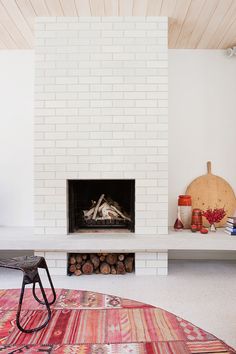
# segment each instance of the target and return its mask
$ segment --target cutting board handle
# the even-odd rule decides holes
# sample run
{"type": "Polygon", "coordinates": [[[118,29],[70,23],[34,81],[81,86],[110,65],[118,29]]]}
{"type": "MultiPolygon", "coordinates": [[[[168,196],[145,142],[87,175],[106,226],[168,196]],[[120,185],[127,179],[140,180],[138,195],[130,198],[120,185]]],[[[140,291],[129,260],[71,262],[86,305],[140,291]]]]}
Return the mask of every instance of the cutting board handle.
{"type": "Polygon", "coordinates": [[[211,161],[207,161],[207,173],[209,174],[213,173],[211,171],[211,161]]]}

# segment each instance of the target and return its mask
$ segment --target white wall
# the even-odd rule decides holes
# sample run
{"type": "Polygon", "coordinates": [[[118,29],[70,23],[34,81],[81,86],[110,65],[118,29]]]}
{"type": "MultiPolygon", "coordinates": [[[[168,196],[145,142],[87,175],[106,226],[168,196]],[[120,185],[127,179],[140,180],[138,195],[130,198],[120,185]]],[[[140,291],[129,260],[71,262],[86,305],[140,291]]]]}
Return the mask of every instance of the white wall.
{"type": "Polygon", "coordinates": [[[0,225],[23,226],[28,226],[32,225],[33,214],[32,210],[33,198],[33,137],[32,133],[33,119],[33,92],[34,70],[34,56],[33,51],[0,51],[0,152],[0,225]]]}
{"type": "MultiPolygon", "coordinates": [[[[236,126],[235,107],[236,83],[236,58],[226,58],[223,51],[201,50],[169,50],[169,221],[171,225],[175,218],[177,198],[179,194],[184,193],[187,186],[192,179],[205,172],[205,162],[210,158],[213,163],[213,172],[226,178],[236,192],[236,161],[234,154],[236,146],[235,139],[236,126]]],[[[33,204],[32,197],[32,139],[33,105],[33,51],[0,51],[0,115],[1,119],[0,140],[0,164],[1,168],[0,181],[0,225],[31,225],[33,204]]]]}
{"type": "Polygon", "coordinates": [[[236,117],[235,113],[236,89],[236,58],[226,58],[224,51],[214,50],[169,50],[169,224],[172,225],[176,217],[177,196],[184,193],[188,185],[194,178],[206,173],[206,160],[212,160],[212,172],[226,179],[236,191],[236,161],[235,157],[236,143],[236,117]]]}

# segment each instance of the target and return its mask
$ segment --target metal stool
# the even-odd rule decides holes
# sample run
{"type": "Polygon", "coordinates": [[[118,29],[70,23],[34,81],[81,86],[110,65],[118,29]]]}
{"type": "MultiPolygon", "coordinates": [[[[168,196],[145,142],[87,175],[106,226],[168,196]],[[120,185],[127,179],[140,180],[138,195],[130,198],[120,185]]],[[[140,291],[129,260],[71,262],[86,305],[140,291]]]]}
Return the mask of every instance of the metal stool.
{"type": "Polygon", "coordinates": [[[47,325],[51,318],[51,311],[50,306],[54,303],[56,299],[56,295],[55,291],[49,272],[46,262],[44,257],[32,256],[22,256],[24,257],[4,258],[0,257],[0,267],[9,268],[23,271],[23,278],[21,290],[16,318],[16,322],[17,326],[22,332],[27,333],[32,333],[40,330],[47,325]],[[31,329],[26,329],[21,326],[20,321],[21,308],[22,306],[25,288],[27,284],[33,284],[32,291],[34,297],[37,302],[41,304],[46,306],[48,315],[47,318],[43,324],[35,328],[31,329]],[[49,303],[46,295],[38,272],[38,268],[42,268],[46,271],[51,288],[53,295],[53,300],[49,303]],[[38,283],[42,294],[43,301],[38,298],[35,292],[36,283],[38,283]]]}

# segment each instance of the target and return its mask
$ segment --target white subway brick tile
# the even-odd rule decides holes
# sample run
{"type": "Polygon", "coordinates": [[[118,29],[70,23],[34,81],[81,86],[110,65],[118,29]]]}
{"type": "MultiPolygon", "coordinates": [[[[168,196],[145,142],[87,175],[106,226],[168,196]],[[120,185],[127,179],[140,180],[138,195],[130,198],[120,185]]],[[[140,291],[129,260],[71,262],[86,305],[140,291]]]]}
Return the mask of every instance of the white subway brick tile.
{"type": "Polygon", "coordinates": [[[75,140],[57,140],[56,143],[56,147],[65,148],[76,148],[77,146],[77,141],[75,140]]]}
{"type": "MultiPolygon", "coordinates": [[[[101,163],[123,163],[124,159],[124,157],[122,156],[101,156],[101,163]]],[[[98,158],[96,155],[96,159],[98,158]]]]}
{"type": "Polygon", "coordinates": [[[141,227],[137,229],[137,232],[141,234],[151,235],[155,235],[158,234],[157,229],[157,227],[141,227]]]}
{"type": "Polygon", "coordinates": [[[103,108],[105,107],[101,108],[101,115],[115,116],[119,116],[124,113],[124,109],[122,108],[118,108],[114,107],[110,108],[103,108]]]}
{"type": "Polygon", "coordinates": [[[45,101],[38,101],[40,100],[36,101],[34,106],[36,110],[37,109],[44,108],[45,106],[45,101]]]}
{"type": "Polygon", "coordinates": [[[44,196],[39,196],[35,195],[34,198],[35,203],[44,203],[44,196]]]}
{"type": "Polygon", "coordinates": [[[131,100],[117,100],[113,102],[113,107],[118,107],[122,108],[129,107],[134,107],[135,105],[135,101],[131,100]]]}
{"type": "Polygon", "coordinates": [[[35,179],[37,180],[37,179],[41,180],[50,179],[54,179],[55,177],[55,173],[53,172],[36,172],[34,176],[35,179]]]}
{"type": "Polygon", "coordinates": [[[61,188],[65,188],[66,184],[66,181],[62,180],[45,180],[44,183],[45,183],[45,187],[50,187],[61,188]]]}
{"type": "Polygon", "coordinates": [[[35,189],[37,187],[44,187],[45,183],[46,182],[41,180],[37,180],[35,182],[34,180],[34,185],[35,189]]]}
{"type": "Polygon", "coordinates": [[[89,149],[85,148],[72,148],[74,149],[69,149],[67,150],[69,155],[82,156],[88,156],[89,152],[89,149]]]}
{"type": "Polygon", "coordinates": [[[146,98],[147,93],[145,91],[143,92],[136,91],[132,92],[126,92],[124,93],[124,97],[125,99],[136,100],[141,99],[141,100],[146,98]]]}
{"type": "Polygon", "coordinates": [[[127,164],[123,163],[121,164],[114,164],[113,166],[113,170],[116,171],[124,171],[124,168],[126,172],[131,171],[132,171],[133,174],[134,168],[134,164],[127,164]]]}
{"type": "Polygon", "coordinates": [[[157,269],[155,268],[143,268],[139,267],[141,268],[137,268],[135,269],[135,273],[137,276],[148,275],[156,275],[157,273],[157,269]]]}
{"type": "Polygon", "coordinates": [[[44,235],[45,233],[45,229],[43,227],[39,227],[35,226],[34,229],[34,234],[37,235],[44,235]]]}
{"type": "Polygon", "coordinates": [[[116,139],[115,135],[114,138],[115,139],[109,140],[102,140],[101,142],[101,146],[104,147],[113,147],[111,148],[116,147],[123,146],[124,144],[123,145],[123,140],[116,139]]]}
{"type": "Polygon", "coordinates": [[[146,261],[144,260],[136,260],[135,258],[135,265],[136,269],[139,268],[145,268],[146,266],[146,261]]]}
{"type": "Polygon", "coordinates": [[[146,263],[146,268],[157,268],[158,266],[158,260],[148,260],[147,258],[146,263]]]}
{"type": "Polygon", "coordinates": [[[132,76],[125,76],[124,79],[124,83],[131,84],[145,84],[147,82],[147,78],[144,76],[139,76],[136,75],[132,76]]]}
{"type": "MultiPolygon", "coordinates": [[[[68,132],[67,134],[67,138],[70,140],[71,139],[79,141],[80,140],[88,140],[90,136],[90,132],[89,131],[85,132],[87,131],[76,131],[72,132],[68,132]]],[[[68,152],[69,154],[69,151],[68,152]]]]}
{"type": "Polygon", "coordinates": [[[100,139],[96,139],[98,140],[84,140],[78,141],[78,146],[84,148],[100,147],[102,142],[100,139]]]}
{"type": "MultiPolygon", "coordinates": [[[[120,85],[115,84],[114,86],[113,84],[113,90],[116,92],[128,92],[132,91],[132,93],[135,89],[135,85],[131,84],[121,84],[123,85],[119,84],[120,85]]],[[[141,91],[143,91],[142,89],[141,91]]]]}
{"type": "Polygon", "coordinates": [[[145,252],[139,252],[135,253],[135,261],[138,260],[156,260],[157,258],[157,253],[145,252]]]}
{"type": "Polygon", "coordinates": [[[65,227],[66,229],[67,223],[66,219],[62,220],[61,218],[60,220],[56,220],[56,225],[53,226],[60,227],[65,227]]]}
{"type": "Polygon", "coordinates": [[[57,195],[65,195],[66,191],[66,187],[65,186],[61,187],[63,186],[55,188],[55,191],[57,195]]]}
{"type": "Polygon", "coordinates": [[[45,211],[45,218],[50,219],[64,219],[65,215],[65,213],[61,211],[45,211]]]}
{"type": "Polygon", "coordinates": [[[35,111],[36,116],[53,116],[55,115],[55,111],[54,109],[44,108],[36,108],[35,111]]]}
{"type": "Polygon", "coordinates": [[[102,31],[101,36],[105,38],[108,37],[116,38],[119,37],[123,37],[123,32],[118,30],[111,30],[113,31],[109,30],[111,31],[105,30],[107,31],[102,31]]]}
{"type": "Polygon", "coordinates": [[[124,17],[116,16],[111,16],[107,17],[100,17],[101,21],[104,22],[109,22],[114,23],[119,22],[123,22],[124,17]]]}
{"type": "Polygon", "coordinates": [[[87,168],[88,170],[88,166],[87,164],[96,164],[101,161],[101,157],[99,156],[79,156],[77,159],[77,160],[79,164],[78,169],[81,170],[81,164],[86,164],[87,168]]]}
{"type": "Polygon", "coordinates": [[[66,155],[66,149],[60,148],[48,148],[44,149],[44,152],[45,156],[59,156],[66,155]]]}
{"type": "Polygon", "coordinates": [[[64,164],[46,164],[48,165],[44,165],[45,171],[55,171],[53,172],[61,171],[65,171],[66,168],[64,164]]]}
{"type": "MultiPolygon", "coordinates": [[[[144,202],[148,203],[157,202],[158,198],[158,196],[156,195],[141,195],[138,197],[137,195],[137,202],[141,202],[144,203],[144,202]]],[[[155,224],[156,226],[156,222],[155,220],[155,224]]],[[[154,226],[152,225],[150,224],[150,226],[154,226]]]]}
{"type": "Polygon", "coordinates": [[[158,182],[158,186],[163,187],[168,187],[168,179],[159,179],[158,182]]]}
{"type": "Polygon", "coordinates": [[[168,268],[166,267],[162,268],[158,268],[157,271],[157,275],[167,276],[168,274],[168,268]]]}
{"type": "Polygon", "coordinates": [[[136,139],[130,140],[132,139],[128,140],[124,140],[124,144],[125,146],[136,147],[145,147],[146,145],[146,140],[142,139],[144,140],[138,139],[140,140],[136,139]]]}
{"type": "MultiPolygon", "coordinates": [[[[141,178],[145,178],[146,174],[145,171],[125,171],[124,174],[123,178],[133,178],[137,180],[137,179],[141,178]]],[[[137,202],[136,204],[136,208],[138,208],[139,204],[137,202]]]]}
{"type": "Polygon", "coordinates": [[[106,179],[119,179],[126,178],[125,174],[122,172],[118,171],[114,172],[109,172],[111,171],[108,172],[104,171],[106,172],[102,173],[103,178],[106,179]]]}
{"type": "Polygon", "coordinates": [[[56,267],[56,260],[47,259],[46,261],[48,268],[55,267],[56,267]]]}
{"type": "Polygon", "coordinates": [[[104,172],[111,171],[112,169],[112,165],[110,164],[104,164],[100,163],[98,164],[94,163],[90,165],[90,170],[93,171],[99,171],[103,172],[104,170],[104,172]]]}
{"type": "Polygon", "coordinates": [[[53,188],[37,188],[39,187],[35,188],[35,195],[40,195],[38,196],[42,195],[44,196],[47,195],[55,195],[55,189],[53,188]]]}
{"type": "Polygon", "coordinates": [[[48,85],[44,84],[45,86],[44,90],[46,91],[44,92],[51,92],[55,93],[57,92],[61,92],[65,91],[65,87],[67,86],[63,85],[48,85]]]}
{"type": "Polygon", "coordinates": [[[109,100],[92,100],[91,102],[87,101],[88,102],[88,106],[90,105],[92,107],[111,107],[113,106],[113,102],[109,100]]]}
{"type": "Polygon", "coordinates": [[[64,84],[77,84],[77,77],[56,77],[56,83],[57,85],[64,84]]]}
{"type": "Polygon", "coordinates": [[[168,147],[158,147],[158,153],[161,155],[168,155],[168,147]]]}
{"type": "MultiPolygon", "coordinates": [[[[114,30],[133,30],[135,29],[135,25],[134,23],[126,22],[121,22],[119,23],[114,23],[113,26],[114,30]]],[[[123,38],[122,39],[123,41],[123,38]]]]}
{"type": "Polygon", "coordinates": [[[108,132],[96,131],[98,132],[91,132],[90,134],[90,138],[93,139],[101,139],[99,140],[106,139],[110,139],[112,138],[112,134],[111,130],[110,132],[106,131],[108,132]]]}
{"type": "Polygon", "coordinates": [[[105,171],[102,175],[101,172],[97,171],[96,172],[92,171],[80,171],[77,176],[77,178],[84,179],[96,179],[105,178],[106,173],[105,171]]]}
{"type": "Polygon", "coordinates": [[[39,163],[38,160],[38,156],[44,155],[43,154],[43,149],[35,148],[34,148],[35,162],[38,163],[39,163]]]}
{"type": "Polygon", "coordinates": [[[53,140],[66,139],[66,133],[64,132],[46,132],[44,136],[46,140],[53,140]]]}
{"type": "Polygon", "coordinates": [[[79,163],[81,164],[67,164],[67,171],[73,172],[76,171],[78,172],[87,171],[89,170],[89,165],[84,163],[85,164],[79,163]]]}
{"type": "Polygon", "coordinates": [[[140,179],[136,181],[136,185],[139,186],[144,187],[157,186],[157,182],[154,178],[153,180],[151,179],[140,179]]]}
{"type": "Polygon", "coordinates": [[[158,252],[158,260],[166,260],[167,262],[168,258],[168,253],[166,252],[158,252]]]}
{"type": "Polygon", "coordinates": [[[160,268],[158,267],[162,268],[167,267],[168,263],[167,260],[161,260],[157,259],[159,260],[146,260],[146,267],[149,267],[154,268],[152,267],[160,268]]]}
{"type": "Polygon", "coordinates": [[[139,107],[135,108],[137,107],[133,108],[125,108],[124,111],[125,115],[134,115],[139,116],[137,115],[142,115],[142,116],[146,114],[146,107],[141,108],[139,107]]]}
{"type": "Polygon", "coordinates": [[[53,276],[65,276],[67,274],[67,270],[65,266],[64,268],[58,267],[49,267],[50,275],[53,276]]]}
{"type": "Polygon", "coordinates": [[[75,156],[56,156],[56,163],[61,164],[74,164],[72,163],[76,164],[77,160],[77,157],[75,156]]]}
{"type": "Polygon", "coordinates": [[[55,260],[56,264],[57,269],[58,268],[62,268],[66,269],[67,265],[67,261],[65,260],[57,259],[55,260]]]}
{"type": "MultiPolygon", "coordinates": [[[[162,226],[158,226],[157,230],[158,228],[158,234],[163,235],[161,234],[165,235],[168,234],[168,225],[164,226],[166,227],[162,226]]],[[[165,218],[166,220],[167,215],[166,213],[165,218]]],[[[167,225],[167,222],[166,223],[167,225]]]]}
{"type": "Polygon", "coordinates": [[[46,227],[45,229],[45,233],[49,235],[65,235],[66,233],[66,228],[64,227],[46,227]]]}
{"type": "Polygon", "coordinates": [[[55,204],[43,203],[36,203],[34,208],[35,208],[36,213],[38,211],[54,211],[55,209],[55,204]]]}

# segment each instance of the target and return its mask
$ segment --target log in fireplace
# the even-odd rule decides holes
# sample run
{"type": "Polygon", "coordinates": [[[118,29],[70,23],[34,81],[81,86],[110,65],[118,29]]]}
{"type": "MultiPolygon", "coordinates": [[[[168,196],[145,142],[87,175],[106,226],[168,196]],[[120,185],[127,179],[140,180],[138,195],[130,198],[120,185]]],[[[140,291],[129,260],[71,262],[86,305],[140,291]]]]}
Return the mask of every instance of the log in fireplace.
{"type": "Polygon", "coordinates": [[[134,232],[135,226],[135,180],[121,179],[123,180],[68,180],[68,228],[69,233],[92,232],[113,232],[134,232]]]}

